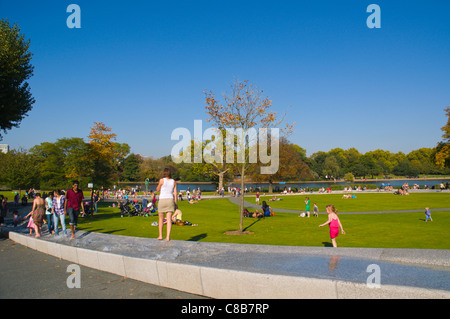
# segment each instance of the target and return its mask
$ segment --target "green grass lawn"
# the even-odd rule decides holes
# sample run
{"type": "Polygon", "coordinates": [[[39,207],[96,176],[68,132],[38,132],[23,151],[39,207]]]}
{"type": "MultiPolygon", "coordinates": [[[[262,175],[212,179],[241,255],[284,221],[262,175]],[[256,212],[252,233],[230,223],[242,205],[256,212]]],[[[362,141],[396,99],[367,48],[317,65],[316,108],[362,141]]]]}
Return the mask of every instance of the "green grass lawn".
{"type": "MultiPolygon", "coordinates": [[[[402,210],[411,210],[424,209],[429,206],[431,209],[442,208],[450,208],[450,192],[416,193],[412,193],[408,196],[398,195],[394,195],[391,193],[360,193],[354,192],[357,198],[347,199],[342,199],[343,194],[325,194],[297,195],[277,196],[282,201],[267,201],[274,196],[262,196],[259,202],[266,200],[267,204],[274,208],[279,208],[297,210],[301,211],[305,210],[305,198],[309,196],[310,202],[310,208],[312,212],[314,202],[318,204],[319,211],[325,212],[325,207],[329,204],[334,204],[337,210],[343,212],[379,211],[402,210]]],[[[247,201],[254,203],[256,198],[248,198],[247,201]]]]}
{"type": "MultiPolygon", "coordinates": [[[[322,209],[319,217],[301,218],[296,214],[288,213],[278,213],[273,217],[262,219],[244,218],[244,229],[254,233],[247,235],[226,235],[225,232],[237,229],[239,224],[238,206],[233,204],[227,199],[205,199],[196,204],[189,204],[185,201],[178,203],[183,213],[183,218],[199,226],[173,226],[171,238],[177,240],[255,244],[307,246],[331,246],[328,227],[319,228],[318,225],[326,221],[325,204],[332,203],[342,211],[365,211],[403,209],[421,209],[428,205],[432,208],[441,207],[450,207],[449,195],[444,193],[426,193],[407,196],[395,196],[391,194],[359,194],[357,199],[341,200],[342,195],[316,195],[322,209]]],[[[408,248],[450,249],[449,232],[450,211],[432,212],[433,222],[424,222],[425,213],[353,214],[341,214],[340,218],[346,234],[340,234],[337,241],[339,247],[408,248]]],[[[158,234],[158,227],[151,226],[152,222],[157,221],[159,217],[120,217],[120,208],[100,207],[99,212],[94,218],[80,218],[79,230],[130,236],[156,238],[158,234]]],[[[284,208],[292,208],[288,205],[296,205],[296,201],[304,200],[303,196],[292,196],[280,202],[274,202],[284,208]]],[[[310,196],[312,204],[314,196],[310,196]]]]}

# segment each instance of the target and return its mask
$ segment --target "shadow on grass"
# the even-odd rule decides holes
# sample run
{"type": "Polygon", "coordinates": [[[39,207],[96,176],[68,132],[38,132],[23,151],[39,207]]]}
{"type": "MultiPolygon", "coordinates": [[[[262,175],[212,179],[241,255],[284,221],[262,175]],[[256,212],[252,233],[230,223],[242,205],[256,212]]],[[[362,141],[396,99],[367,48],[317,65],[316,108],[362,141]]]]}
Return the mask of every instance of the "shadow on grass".
{"type": "Polygon", "coordinates": [[[188,241],[199,241],[207,237],[207,233],[203,233],[192,237],[187,240],[188,241]]]}
{"type": "MultiPolygon", "coordinates": [[[[80,216],[78,221],[80,224],[91,221],[98,221],[105,220],[113,218],[120,218],[121,214],[120,210],[119,210],[112,212],[105,212],[98,210],[100,211],[96,214],[83,217],[80,216]]],[[[129,216],[126,215],[124,218],[129,216]]]]}
{"type": "Polygon", "coordinates": [[[252,227],[254,225],[262,220],[262,218],[257,218],[255,221],[243,229],[243,231],[248,231],[248,229],[252,227]]]}

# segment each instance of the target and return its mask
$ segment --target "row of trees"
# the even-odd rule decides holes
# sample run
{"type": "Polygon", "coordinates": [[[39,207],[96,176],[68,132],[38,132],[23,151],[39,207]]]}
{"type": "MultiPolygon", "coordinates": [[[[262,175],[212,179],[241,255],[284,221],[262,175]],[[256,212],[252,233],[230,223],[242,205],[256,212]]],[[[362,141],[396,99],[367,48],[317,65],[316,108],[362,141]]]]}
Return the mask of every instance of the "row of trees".
{"type": "MultiPolygon", "coordinates": [[[[183,181],[200,182],[215,182],[219,185],[219,174],[221,170],[211,164],[187,163],[174,163],[170,155],[156,159],[131,153],[129,145],[114,142],[115,134],[102,123],[96,123],[92,129],[87,142],[80,138],[62,138],[53,143],[45,142],[35,146],[28,150],[13,150],[6,154],[0,153],[0,185],[24,189],[30,187],[50,189],[55,187],[70,186],[71,180],[78,179],[85,185],[92,182],[97,186],[110,186],[118,181],[133,182],[142,182],[147,178],[153,182],[157,182],[164,167],[170,167],[175,178],[183,181]]],[[[395,153],[379,149],[362,154],[355,148],[346,149],[336,148],[326,152],[320,151],[307,158],[305,149],[289,142],[285,137],[280,142],[279,161],[280,165],[276,174],[270,175],[260,174],[259,165],[256,164],[248,168],[247,179],[256,182],[315,180],[330,178],[342,178],[350,173],[356,178],[371,178],[391,175],[413,177],[423,174],[428,175],[450,174],[450,168],[436,165],[437,148],[422,148],[406,154],[401,152],[395,153]]],[[[223,183],[232,181],[241,173],[232,166],[223,169],[223,183]]]]}
{"type": "MultiPolygon", "coordinates": [[[[427,148],[422,148],[406,154],[402,152],[394,153],[380,149],[362,154],[355,148],[344,150],[338,147],[327,152],[321,151],[306,157],[304,149],[283,139],[280,144],[280,167],[277,173],[273,175],[264,175],[259,173],[259,168],[257,164],[248,170],[247,178],[255,182],[316,180],[330,178],[342,178],[350,172],[355,178],[380,178],[393,175],[407,177],[416,177],[421,174],[428,175],[450,175],[450,168],[440,167],[434,162],[437,149],[427,148]]],[[[207,182],[211,181],[219,183],[219,176],[215,169],[203,164],[189,164],[183,163],[177,164],[171,161],[170,155],[159,159],[145,158],[131,153],[125,160],[122,168],[121,181],[141,182],[146,178],[157,182],[162,168],[169,166],[176,178],[184,181],[201,182],[207,182]]],[[[239,171],[228,169],[224,175],[224,181],[228,182],[234,180],[239,171]]]]}
{"type": "Polygon", "coordinates": [[[396,175],[398,176],[415,177],[421,174],[432,175],[449,174],[448,168],[438,166],[435,162],[436,154],[436,149],[428,148],[421,148],[406,154],[402,152],[394,153],[380,149],[362,154],[355,148],[344,150],[340,148],[336,148],[326,152],[320,152],[314,153],[311,157],[306,160],[316,177],[343,177],[349,173],[356,177],[367,177],[372,178],[380,176],[396,175]]]}
{"type": "Polygon", "coordinates": [[[70,187],[71,181],[77,179],[84,185],[92,182],[96,185],[108,185],[114,180],[121,179],[120,172],[124,161],[130,151],[129,145],[115,142],[116,134],[111,133],[111,129],[102,123],[95,123],[88,137],[88,143],[82,138],[62,138],[53,143],[45,142],[35,146],[28,150],[12,150],[6,154],[0,153],[0,185],[21,189],[33,188],[50,189],[64,187],[70,187]]]}
{"type": "MultiPolygon", "coordinates": [[[[104,123],[94,123],[86,143],[83,138],[62,138],[53,143],[45,142],[35,146],[28,150],[13,150],[6,154],[0,153],[0,185],[15,188],[25,189],[31,187],[46,189],[57,187],[69,187],[72,180],[77,178],[84,185],[93,182],[96,187],[108,187],[120,181],[142,183],[146,178],[155,183],[160,178],[160,174],[164,167],[170,167],[175,179],[193,182],[230,182],[240,175],[239,167],[235,165],[220,167],[216,165],[204,163],[174,163],[170,155],[156,159],[131,153],[128,144],[115,142],[116,136],[104,123]]],[[[290,143],[287,138],[281,138],[279,152],[279,170],[273,175],[260,174],[260,164],[248,165],[246,179],[255,182],[296,181],[346,177],[365,178],[384,177],[390,175],[415,177],[420,174],[431,175],[450,174],[450,165],[436,165],[437,152],[444,147],[441,142],[436,148],[421,148],[406,154],[401,152],[395,153],[379,149],[362,154],[355,148],[346,149],[336,148],[327,152],[319,151],[307,158],[306,150],[297,145],[290,143]]]]}

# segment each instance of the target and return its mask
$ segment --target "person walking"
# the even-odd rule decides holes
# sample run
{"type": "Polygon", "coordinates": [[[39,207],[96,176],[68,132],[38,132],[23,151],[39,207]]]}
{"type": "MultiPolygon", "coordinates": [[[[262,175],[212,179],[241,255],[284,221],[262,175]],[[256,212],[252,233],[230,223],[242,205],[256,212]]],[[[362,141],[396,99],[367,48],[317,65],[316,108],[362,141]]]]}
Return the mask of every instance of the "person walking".
{"type": "Polygon", "coordinates": [[[93,217],[94,213],[97,214],[98,210],[98,202],[100,202],[100,197],[99,192],[94,192],[93,195],[93,204],[94,206],[92,214],[93,217]]]}
{"type": "Polygon", "coordinates": [[[52,210],[54,221],[54,227],[55,235],[59,235],[58,226],[59,221],[61,222],[62,230],[64,235],[67,235],[65,220],[64,208],[65,204],[65,197],[62,193],[60,189],[54,191],[52,210]]]}
{"type": "Polygon", "coordinates": [[[69,222],[72,232],[71,236],[71,240],[75,238],[75,232],[77,225],[78,217],[81,211],[83,215],[85,214],[84,210],[84,206],[82,204],[84,197],[83,193],[81,189],[79,189],[79,181],[74,181],[71,189],[67,190],[66,195],[66,199],[64,205],[64,214],[69,216],[70,222],[69,222]]]}
{"type": "Polygon", "coordinates": [[[170,169],[166,168],[163,171],[162,176],[157,187],[157,192],[160,192],[159,199],[158,209],[159,223],[159,233],[158,240],[162,240],[163,238],[164,213],[166,213],[167,227],[167,232],[165,240],[170,242],[170,235],[172,227],[172,213],[176,210],[177,206],[177,185],[175,181],[171,178],[171,173],[170,169]]]}
{"type": "Polygon", "coordinates": [[[313,215],[314,217],[318,217],[319,211],[318,207],[316,203],[315,202],[313,208],[314,212],[313,215]]]}
{"type": "Polygon", "coordinates": [[[8,205],[8,199],[9,198],[5,197],[1,200],[0,207],[0,226],[3,226],[5,222],[5,218],[7,215],[9,210],[8,205]]]}
{"type": "Polygon", "coordinates": [[[45,214],[46,214],[48,230],[49,234],[54,234],[54,220],[52,211],[53,199],[53,192],[50,192],[48,196],[45,199],[45,206],[46,210],[45,214]]]}
{"type": "Polygon", "coordinates": [[[42,228],[45,211],[45,205],[44,201],[41,197],[41,195],[39,192],[35,194],[35,197],[33,201],[31,216],[33,220],[35,233],[35,238],[39,238],[41,235],[41,230],[42,228]]]}

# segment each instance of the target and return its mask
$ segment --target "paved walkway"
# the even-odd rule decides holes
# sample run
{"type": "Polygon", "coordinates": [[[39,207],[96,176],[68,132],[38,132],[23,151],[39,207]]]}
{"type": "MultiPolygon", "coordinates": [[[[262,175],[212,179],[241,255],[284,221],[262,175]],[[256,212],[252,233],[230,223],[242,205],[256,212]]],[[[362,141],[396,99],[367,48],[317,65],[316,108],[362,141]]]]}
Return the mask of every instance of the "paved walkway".
{"type": "Polygon", "coordinates": [[[0,237],[0,299],[71,299],[75,298],[80,299],[195,299],[204,297],[146,283],[88,267],[80,266],[80,288],[67,288],[67,279],[70,274],[67,270],[69,265],[74,263],[29,248],[4,237],[0,237]]]}

